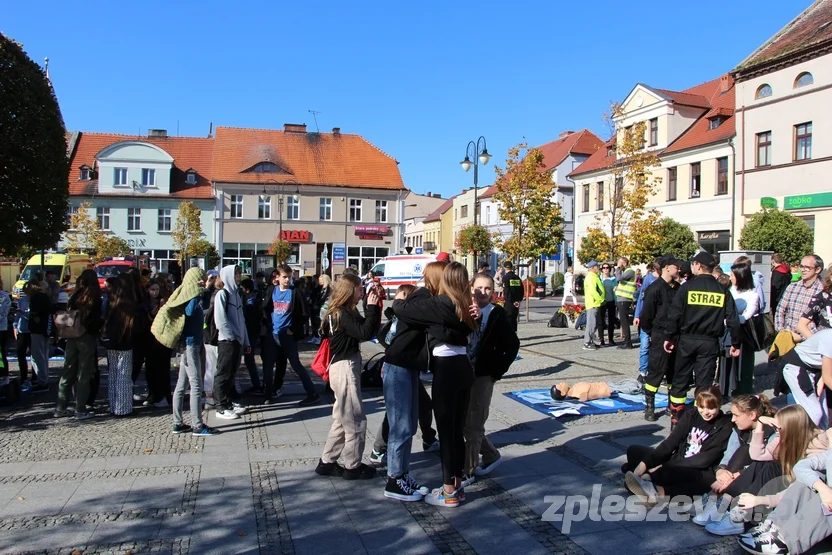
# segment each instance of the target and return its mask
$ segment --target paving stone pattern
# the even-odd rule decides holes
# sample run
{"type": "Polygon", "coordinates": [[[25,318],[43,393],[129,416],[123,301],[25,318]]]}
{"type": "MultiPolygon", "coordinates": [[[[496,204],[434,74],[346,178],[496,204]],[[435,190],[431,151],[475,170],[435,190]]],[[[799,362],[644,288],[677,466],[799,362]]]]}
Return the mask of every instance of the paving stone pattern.
{"type": "MultiPolygon", "coordinates": [[[[139,408],[128,418],[104,417],[85,422],[52,418],[58,365],[52,365],[53,393],[28,397],[23,404],[0,413],[0,554],[218,554],[247,553],[293,555],[338,553],[581,554],[620,552],[639,554],[737,554],[736,538],[716,538],[690,523],[611,522],[578,522],[565,534],[560,523],[541,520],[547,495],[589,495],[599,484],[605,493],[623,493],[619,468],[629,443],[655,444],[667,435],[667,418],[648,425],[637,412],[555,420],[503,396],[503,392],[546,387],[561,381],[617,380],[634,377],[638,350],[605,349],[592,353],[582,352],[580,332],[547,328],[545,324],[557,306],[548,301],[534,304],[531,323],[521,322],[522,357],[496,386],[487,431],[506,461],[490,476],[466,488],[467,501],[455,510],[442,509],[423,503],[401,503],[382,498],[386,468],[374,480],[351,482],[314,475],[330,422],[331,400],[314,407],[297,408],[304,391],[290,369],[282,397],[274,405],[256,406],[240,420],[219,421],[210,410],[206,421],[224,432],[212,439],[170,434],[170,411],[139,408]]],[[[410,473],[430,487],[438,487],[441,475],[438,453],[421,453],[421,435],[416,435],[410,473]]],[[[379,389],[363,392],[368,416],[367,455],[383,415],[384,406],[379,389]]],[[[378,351],[377,345],[364,344],[365,358],[378,351]]],[[[101,398],[106,397],[106,368],[102,368],[101,398]]],[[[313,350],[306,346],[301,358],[308,366],[313,350]]],[[[761,366],[761,384],[770,378],[761,366]]]]}

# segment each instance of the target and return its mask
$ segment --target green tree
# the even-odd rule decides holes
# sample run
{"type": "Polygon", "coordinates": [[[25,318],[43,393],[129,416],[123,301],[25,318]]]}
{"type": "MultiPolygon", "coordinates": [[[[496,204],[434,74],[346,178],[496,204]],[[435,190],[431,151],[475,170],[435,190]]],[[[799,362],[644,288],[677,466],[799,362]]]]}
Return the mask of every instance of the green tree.
{"type": "Polygon", "coordinates": [[[106,257],[117,257],[128,256],[132,254],[132,250],[127,241],[114,235],[101,235],[96,242],[96,259],[100,260],[106,257]]]}
{"type": "Polygon", "coordinates": [[[472,252],[485,253],[492,250],[493,246],[492,237],[484,226],[478,224],[473,226],[473,224],[461,228],[456,237],[455,246],[458,253],[465,255],[472,252]]]}
{"type": "Polygon", "coordinates": [[[812,253],[814,246],[814,239],[812,230],[805,221],[787,212],[777,209],[763,208],[761,211],[751,216],[747,221],[741,232],[739,244],[741,249],[748,250],[772,251],[783,255],[788,264],[796,264],[806,255],[812,253]]]}
{"type": "Polygon", "coordinates": [[[690,227],[686,225],[669,218],[663,218],[657,222],[657,233],[659,240],[656,248],[652,254],[654,258],[660,256],[671,254],[681,260],[687,260],[693,256],[700,248],[690,227]]]}
{"type": "MultiPolygon", "coordinates": [[[[576,253],[579,261],[584,265],[593,260],[600,262],[605,260],[610,254],[611,250],[609,237],[600,228],[594,227],[589,227],[587,235],[582,238],[581,244],[576,253]]],[[[607,260],[614,261],[612,257],[607,260]]]]}
{"type": "Polygon", "coordinates": [[[0,252],[13,252],[23,243],[38,249],[51,248],[58,243],[62,231],[66,229],[69,171],[64,124],[54,92],[42,69],[30,59],[19,44],[0,33],[0,141],[0,208],[0,252]]]}
{"type": "Polygon", "coordinates": [[[509,149],[505,169],[495,166],[497,190],[492,198],[498,205],[498,211],[500,219],[512,225],[512,232],[508,237],[496,236],[494,243],[510,260],[536,259],[543,254],[554,254],[561,248],[564,236],[561,209],[555,198],[556,186],[552,179],[552,171],[546,169],[542,152],[536,148],[529,149],[524,142],[509,149]]]}
{"type": "Polygon", "coordinates": [[[610,112],[603,117],[611,129],[617,129],[614,138],[615,161],[609,166],[610,176],[602,185],[607,208],[597,217],[593,227],[604,231],[610,246],[605,256],[611,261],[622,255],[627,255],[635,261],[644,261],[645,251],[656,243],[656,224],[661,216],[657,210],[645,208],[648,202],[656,193],[656,189],[662,178],[653,176],[651,170],[660,166],[661,162],[657,152],[645,149],[646,137],[646,124],[643,120],[623,129],[619,128],[618,123],[624,115],[621,104],[613,103],[610,112]]]}
{"type": "Polygon", "coordinates": [[[191,247],[191,251],[188,252],[189,256],[202,256],[206,258],[206,268],[211,269],[216,267],[219,263],[219,255],[215,245],[206,239],[200,237],[191,247]]]}
{"type": "Polygon", "coordinates": [[[186,268],[187,257],[193,255],[195,243],[202,237],[201,215],[201,211],[192,201],[183,201],[178,208],[178,212],[175,224],[171,234],[171,238],[174,245],[179,252],[179,260],[182,267],[186,268]]]}

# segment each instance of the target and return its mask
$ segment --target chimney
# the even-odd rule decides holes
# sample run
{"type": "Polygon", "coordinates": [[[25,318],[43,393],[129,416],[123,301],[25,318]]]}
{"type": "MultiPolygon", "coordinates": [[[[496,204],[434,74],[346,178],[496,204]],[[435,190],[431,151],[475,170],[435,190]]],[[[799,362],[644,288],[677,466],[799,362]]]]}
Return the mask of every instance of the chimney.
{"type": "Polygon", "coordinates": [[[574,133],[574,131],[568,130],[563,132],[559,135],[559,139],[563,139],[569,136],[574,133]]]}
{"type": "Polygon", "coordinates": [[[167,130],[161,129],[148,129],[148,137],[167,137],[167,130]]]}
{"type": "Polygon", "coordinates": [[[433,196],[433,198],[441,199],[442,198],[440,193],[435,193],[433,196]]]}
{"type": "Polygon", "coordinates": [[[428,197],[432,197],[432,195],[431,191],[428,191],[426,195],[428,197]]]}
{"type": "Polygon", "coordinates": [[[733,83],[730,75],[726,74],[721,77],[720,82],[720,93],[723,94],[729,91],[733,83]]]}
{"type": "Polygon", "coordinates": [[[297,124],[286,123],[284,126],[284,133],[306,133],[306,124],[297,124]]]}
{"type": "Polygon", "coordinates": [[[340,127],[334,127],[332,130],[332,134],[336,136],[340,136],[340,127]]]}

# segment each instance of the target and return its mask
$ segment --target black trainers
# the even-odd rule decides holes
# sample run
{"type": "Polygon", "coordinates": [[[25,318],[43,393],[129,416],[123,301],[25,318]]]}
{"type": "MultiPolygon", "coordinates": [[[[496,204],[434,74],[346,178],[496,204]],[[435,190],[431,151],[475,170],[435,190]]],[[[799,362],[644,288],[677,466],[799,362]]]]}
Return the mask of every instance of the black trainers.
{"type": "Polygon", "coordinates": [[[320,402],[321,397],[318,393],[314,393],[308,395],[302,400],[298,404],[298,406],[302,407],[315,405],[320,402]]]}
{"type": "Polygon", "coordinates": [[[180,434],[187,433],[192,431],[192,427],[188,425],[182,424],[177,424],[173,426],[172,433],[175,434],[180,434]]]}
{"type": "Polygon", "coordinates": [[[352,469],[344,468],[342,478],[348,480],[370,479],[376,476],[376,469],[362,463],[352,469]]]}
{"type": "Polygon", "coordinates": [[[416,490],[407,480],[407,475],[398,478],[388,477],[387,483],[384,492],[385,497],[401,501],[412,502],[421,501],[423,497],[422,493],[416,490]]]}
{"type": "Polygon", "coordinates": [[[336,462],[330,463],[325,463],[321,460],[316,467],[315,471],[318,475],[325,476],[329,476],[340,477],[344,475],[345,469],[336,462]]]}
{"type": "Polygon", "coordinates": [[[215,428],[210,427],[204,424],[201,428],[193,429],[192,436],[197,437],[204,437],[217,435],[221,432],[215,428]]]}

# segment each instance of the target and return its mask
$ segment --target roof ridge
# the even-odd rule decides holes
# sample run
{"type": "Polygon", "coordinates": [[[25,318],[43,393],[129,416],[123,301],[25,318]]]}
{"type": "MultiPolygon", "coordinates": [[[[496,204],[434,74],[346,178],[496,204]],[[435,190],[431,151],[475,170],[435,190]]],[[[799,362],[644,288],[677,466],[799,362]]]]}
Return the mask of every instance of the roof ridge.
{"type": "Polygon", "coordinates": [[[78,134],[92,136],[111,137],[120,137],[140,140],[143,139],[159,139],[172,140],[181,139],[213,141],[213,138],[193,136],[174,136],[154,137],[150,137],[146,135],[133,135],[120,133],[89,131],[78,131],[78,134]]]}
{"type": "MultiPolygon", "coordinates": [[[[303,133],[295,132],[287,132],[283,129],[278,129],[255,127],[245,127],[224,125],[224,126],[215,126],[215,132],[220,129],[242,130],[247,131],[263,131],[279,133],[286,135],[299,135],[308,134],[331,135],[335,135],[333,132],[307,131],[303,133]]],[[[349,133],[339,132],[338,136],[356,136],[361,137],[361,135],[356,133],[349,133]]]]}
{"type": "Polygon", "coordinates": [[[801,12],[755,50],[738,64],[736,68],[742,68],[747,63],[770,46],[774,44],[790,31],[798,23],[803,19],[822,6],[828,0],[816,0],[813,4],[809,6],[801,12]]]}

